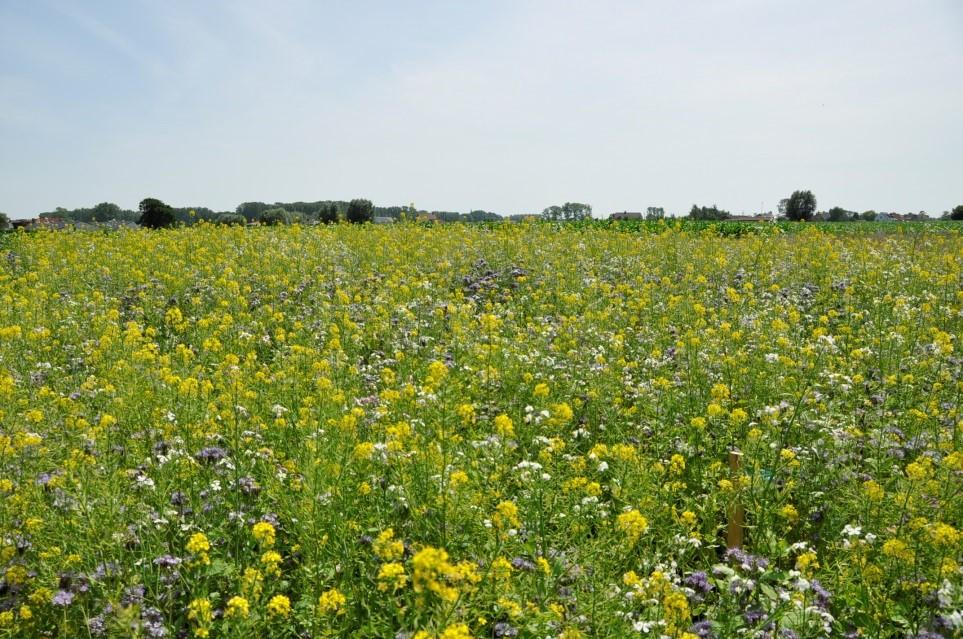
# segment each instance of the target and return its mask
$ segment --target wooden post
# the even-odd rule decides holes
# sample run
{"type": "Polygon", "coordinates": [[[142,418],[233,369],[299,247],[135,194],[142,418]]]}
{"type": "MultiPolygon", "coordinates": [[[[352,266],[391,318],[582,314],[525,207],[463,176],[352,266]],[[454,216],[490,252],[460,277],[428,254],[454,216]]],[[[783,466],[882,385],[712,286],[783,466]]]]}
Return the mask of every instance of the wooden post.
{"type": "MultiPolygon", "coordinates": [[[[734,498],[729,509],[729,518],[727,532],[727,548],[741,548],[743,544],[744,538],[745,514],[744,509],[737,499],[734,498]]],[[[735,450],[730,450],[728,459],[731,478],[734,483],[738,486],[739,479],[741,475],[742,458],[742,452],[735,450]]]]}

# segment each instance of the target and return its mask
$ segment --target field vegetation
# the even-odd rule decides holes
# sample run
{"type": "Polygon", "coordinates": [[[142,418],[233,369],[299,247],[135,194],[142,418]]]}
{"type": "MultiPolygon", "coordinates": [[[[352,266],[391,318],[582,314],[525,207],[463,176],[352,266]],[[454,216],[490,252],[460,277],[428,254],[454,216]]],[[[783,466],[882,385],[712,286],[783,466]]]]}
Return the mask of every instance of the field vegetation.
{"type": "Polygon", "coordinates": [[[906,227],[889,224],[809,225],[582,221],[573,224],[213,226],[152,231],[12,233],[0,238],[0,637],[347,637],[411,639],[637,637],[958,637],[963,627],[963,413],[963,236],[936,223],[906,227]],[[726,542],[734,522],[743,538],[738,548],[726,542]]]}

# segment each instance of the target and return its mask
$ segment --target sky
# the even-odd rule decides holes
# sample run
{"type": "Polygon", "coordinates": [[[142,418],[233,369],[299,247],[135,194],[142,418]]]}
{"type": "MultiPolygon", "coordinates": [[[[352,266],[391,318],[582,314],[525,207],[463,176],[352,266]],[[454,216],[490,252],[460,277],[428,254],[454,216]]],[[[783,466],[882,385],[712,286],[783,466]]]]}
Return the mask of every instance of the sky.
{"type": "Polygon", "coordinates": [[[813,190],[820,208],[939,213],[963,202],[963,3],[959,0],[854,0],[578,1],[354,1],[0,0],[0,209],[13,218],[110,201],[130,209],[148,195],[175,205],[231,210],[240,202],[368,198],[378,205],[414,204],[420,209],[532,214],[569,200],[591,204],[596,216],[657,205],[683,216],[693,204],[718,206],[737,213],[773,209],[796,188],[813,190]]]}

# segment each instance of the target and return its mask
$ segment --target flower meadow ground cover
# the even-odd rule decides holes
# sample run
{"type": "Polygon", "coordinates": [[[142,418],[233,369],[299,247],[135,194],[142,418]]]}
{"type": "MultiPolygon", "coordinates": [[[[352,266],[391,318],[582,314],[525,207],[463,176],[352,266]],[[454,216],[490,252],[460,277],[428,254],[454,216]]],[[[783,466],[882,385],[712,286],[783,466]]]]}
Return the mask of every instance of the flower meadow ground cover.
{"type": "Polygon", "coordinates": [[[558,228],[542,224],[428,227],[406,224],[389,227],[195,228],[154,232],[16,234],[5,241],[0,259],[0,637],[386,637],[461,639],[469,637],[953,637],[961,634],[963,490],[963,346],[963,238],[954,232],[862,237],[818,232],[731,237],[679,228],[639,235],[592,227],[558,228]],[[726,549],[726,526],[736,504],[746,511],[743,548],[726,549]],[[743,452],[739,470],[726,462],[732,449],[743,452]]]}

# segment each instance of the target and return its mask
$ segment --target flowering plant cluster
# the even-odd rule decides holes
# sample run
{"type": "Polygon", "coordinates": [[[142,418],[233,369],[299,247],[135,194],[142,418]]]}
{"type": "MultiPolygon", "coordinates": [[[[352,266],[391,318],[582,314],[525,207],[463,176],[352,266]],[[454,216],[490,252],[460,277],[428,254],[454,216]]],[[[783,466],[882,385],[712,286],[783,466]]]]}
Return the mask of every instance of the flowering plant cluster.
{"type": "Polygon", "coordinates": [[[241,228],[200,225],[182,230],[15,234],[0,249],[0,637],[343,637],[416,639],[634,637],[674,638],[960,637],[963,626],[963,237],[952,231],[858,237],[820,232],[733,237],[669,227],[643,236],[599,227],[423,225],[241,228]],[[738,526],[742,544],[729,548],[730,526],[738,526]]]}

